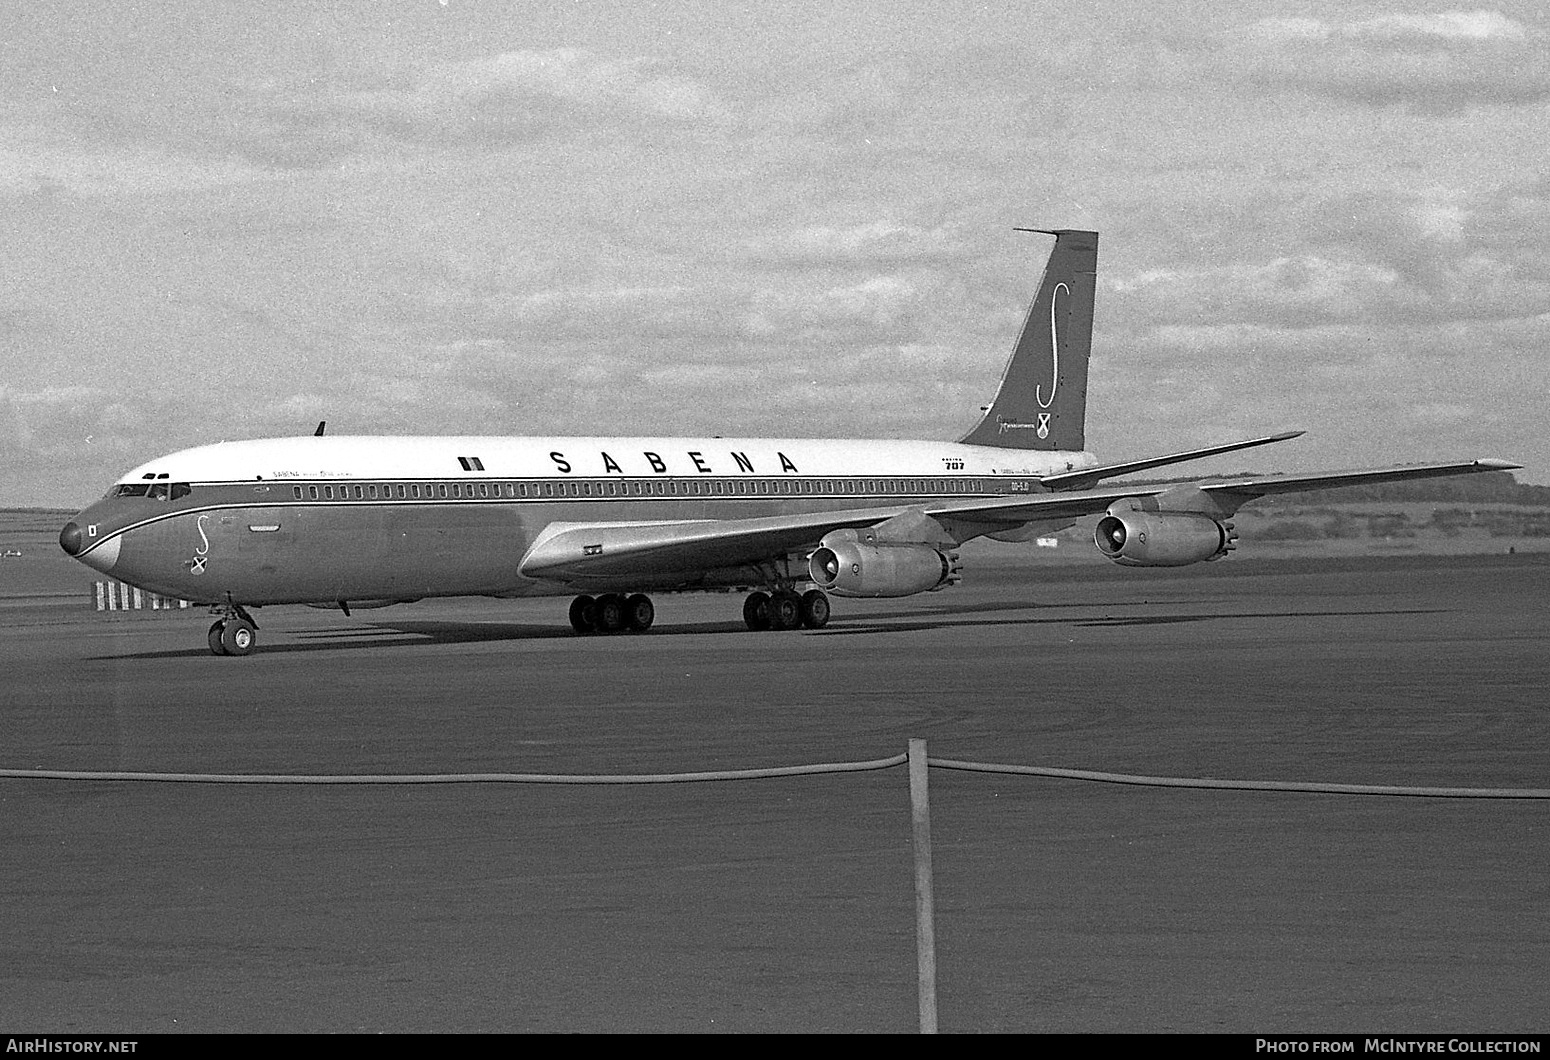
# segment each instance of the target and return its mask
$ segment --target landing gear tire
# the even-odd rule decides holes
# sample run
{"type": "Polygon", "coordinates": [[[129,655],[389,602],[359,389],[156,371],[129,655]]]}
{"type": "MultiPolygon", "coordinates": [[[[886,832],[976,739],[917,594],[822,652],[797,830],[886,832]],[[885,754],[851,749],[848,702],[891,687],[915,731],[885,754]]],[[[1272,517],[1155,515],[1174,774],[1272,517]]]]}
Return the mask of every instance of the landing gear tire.
{"type": "Polygon", "coordinates": [[[646,632],[654,622],[654,605],[650,598],[643,594],[634,594],[628,598],[625,604],[625,624],[627,629],[633,632],[646,632]]]}
{"type": "Polygon", "coordinates": [[[831,611],[830,603],[827,597],[822,591],[814,589],[803,594],[800,600],[800,620],[803,627],[810,629],[821,629],[828,623],[831,611]]]}
{"type": "Polygon", "coordinates": [[[596,601],[590,596],[582,595],[576,597],[572,602],[569,609],[569,620],[574,630],[579,634],[588,634],[594,632],[596,627],[596,601]]]}
{"type": "Polygon", "coordinates": [[[597,600],[595,625],[598,632],[606,634],[613,634],[622,631],[626,624],[626,600],[618,594],[607,594],[597,600]]]}
{"type": "Polygon", "coordinates": [[[224,623],[220,638],[224,653],[233,656],[247,656],[256,648],[256,629],[252,624],[243,619],[238,618],[224,623]]]}
{"type": "Polygon", "coordinates": [[[770,597],[762,592],[753,592],[745,600],[743,608],[743,617],[748,629],[752,631],[762,631],[770,628],[770,597]]]}
{"type": "Polygon", "coordinates": [[[794,592],[781,591],[777,593],[771,598],[769,606],[769,628],[778,631],[798,629],[802,622],[802,599],[794,592]]]}
{"type": "Polygon", "coordinates": [[[220,657],[227,653],[223,643],[224,621],[217,621],[210,626],[208,633],[208,643],[211,653],[220,657]]]}

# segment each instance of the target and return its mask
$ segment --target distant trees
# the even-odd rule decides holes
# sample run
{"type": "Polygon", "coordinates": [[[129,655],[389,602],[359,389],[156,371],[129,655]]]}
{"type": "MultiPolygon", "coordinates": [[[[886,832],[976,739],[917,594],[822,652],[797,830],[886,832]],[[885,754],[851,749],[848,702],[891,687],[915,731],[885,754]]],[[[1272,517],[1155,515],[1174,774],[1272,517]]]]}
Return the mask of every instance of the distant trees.
{"type": "Polygon", "coordinates": [[[1244,519],[1239,522],[1240,533],[1248,540],[1289,542],[1368,537],[1385,540],[1414,538],[1424,532],[1455,538],[1469,531],[1484,532],[1492,537],[1550,537],[1550,509],[1537,509],[1519,505],[1505,505],[1498,502],[1468,507],[1446,507],[1413,516],[1405,511],[1367,510],[1331,507],[1287,509],[1289,517],[1277,519],[1275,510],[1257,512],[1261,519],[1244,519]]]}
{"type": "Polygon", "coordinates": [[[1318,527],[1309,522],[1301,520],[1290,519],[1275,521],[1261,529],[1256,529],[1252,535],[1252,539],[1260,541],[1309,541],[1322,539],[1327,535],[1318,527]]]}

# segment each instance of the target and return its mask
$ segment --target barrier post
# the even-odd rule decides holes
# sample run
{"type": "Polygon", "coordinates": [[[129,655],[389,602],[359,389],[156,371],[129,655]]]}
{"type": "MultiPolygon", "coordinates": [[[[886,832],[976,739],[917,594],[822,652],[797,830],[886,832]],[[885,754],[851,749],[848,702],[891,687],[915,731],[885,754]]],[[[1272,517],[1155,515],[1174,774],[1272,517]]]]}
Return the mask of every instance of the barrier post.
{"type": "Polygon", "coordinates": [[[922,739],[910,739],[908,750],[909,778],[912,813],[916,910],[919,1023],[921,1034],[937,1033],[936,970],[934,935],[934,911],[926,741],[922,739]]]}

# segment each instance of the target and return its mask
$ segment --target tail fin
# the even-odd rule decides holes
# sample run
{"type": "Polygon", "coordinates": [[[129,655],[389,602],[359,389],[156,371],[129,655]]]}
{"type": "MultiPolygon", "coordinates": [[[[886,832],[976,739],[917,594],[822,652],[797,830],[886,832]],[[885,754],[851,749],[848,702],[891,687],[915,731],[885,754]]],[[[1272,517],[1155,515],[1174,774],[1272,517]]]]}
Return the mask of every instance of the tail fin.
{"type": "Polygon", "coordinates": [[[1075,451],[1084,450],[1084,420],[1093,320],[1098,234],[1090,231],[1018,229],[1056,235],[1056,241],[1035,297],[995,397],[978,426],[960,441],[966,444],[1006,448],[1075,451]]]}

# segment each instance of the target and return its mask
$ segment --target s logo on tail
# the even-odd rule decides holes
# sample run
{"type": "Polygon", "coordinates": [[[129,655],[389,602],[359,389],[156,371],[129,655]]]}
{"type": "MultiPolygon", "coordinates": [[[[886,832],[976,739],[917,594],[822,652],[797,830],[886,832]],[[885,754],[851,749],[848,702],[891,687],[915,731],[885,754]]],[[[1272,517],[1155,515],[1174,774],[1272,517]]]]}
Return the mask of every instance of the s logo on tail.
{"type": "MultiPolygon", "coordinates": [[[[1051,392],[1047,400],[1042,395],[1042,383],[1036,387],[1035,397],[1041,409],[1049,409],[1053,402],[1059,379],[1059,332],[1057,320],[1057,311],[1060,293],[1070,294],[1070,288],[1065,282],[1057,283],[1052,292],[1050,307],[1051,392]]],[[[1040,416],[1040,426],[1039,435],[1042,439],[1047,436],[1049,415],[1040,416]]]]}

